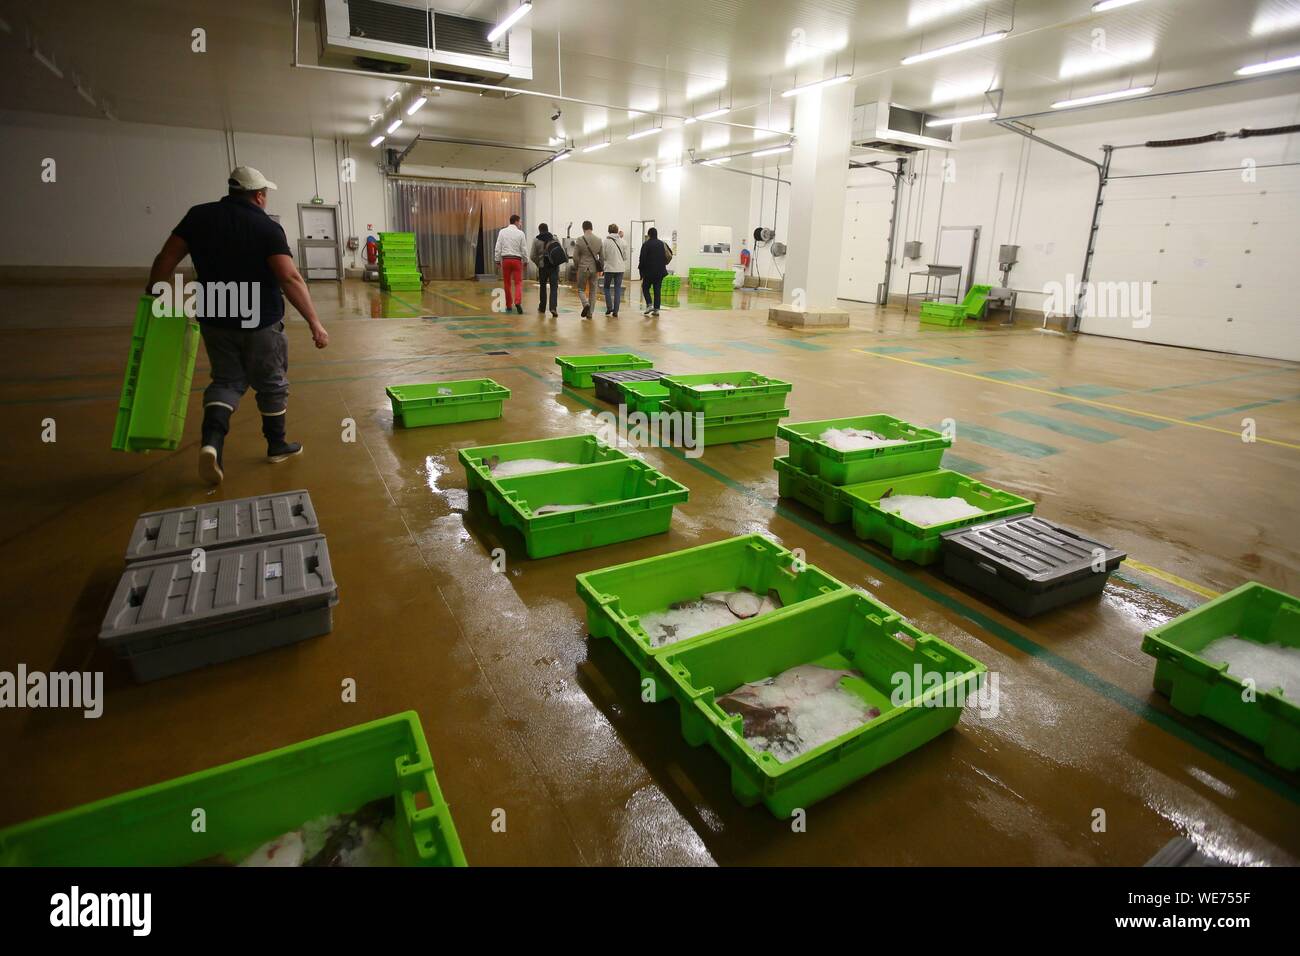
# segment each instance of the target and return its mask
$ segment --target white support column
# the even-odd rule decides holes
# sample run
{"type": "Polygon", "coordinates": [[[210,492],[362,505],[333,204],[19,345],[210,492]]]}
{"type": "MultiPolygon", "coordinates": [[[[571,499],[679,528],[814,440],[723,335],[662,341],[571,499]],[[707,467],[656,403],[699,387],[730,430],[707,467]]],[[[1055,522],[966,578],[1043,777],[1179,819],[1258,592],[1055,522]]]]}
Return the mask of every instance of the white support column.
{"type": "Polygon", "coordinates": [[[791,171],[792,182],[788,235],[782,238],[788,246],[782,305],[769,310],[769,321],[785,326],[847,326],[849,313],[837,306],[840,253],[849,163],[854,87],[850,82],[799,94],[795,108],[795,142],[791,171]]]}

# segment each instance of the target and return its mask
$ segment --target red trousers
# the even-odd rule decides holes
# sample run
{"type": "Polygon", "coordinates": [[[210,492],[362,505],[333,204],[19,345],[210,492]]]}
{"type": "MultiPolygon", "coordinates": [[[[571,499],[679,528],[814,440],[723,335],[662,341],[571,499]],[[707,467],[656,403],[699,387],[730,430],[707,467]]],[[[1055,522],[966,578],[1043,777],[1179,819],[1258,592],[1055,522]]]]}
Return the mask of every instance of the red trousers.
{"type": "Polygon", "coordinates": [[[503,281],[507,309],[512,308],[517,304],[522,304],[523,272],[523,263],[521,259],[507,258],[501,259],[503,281]]]}

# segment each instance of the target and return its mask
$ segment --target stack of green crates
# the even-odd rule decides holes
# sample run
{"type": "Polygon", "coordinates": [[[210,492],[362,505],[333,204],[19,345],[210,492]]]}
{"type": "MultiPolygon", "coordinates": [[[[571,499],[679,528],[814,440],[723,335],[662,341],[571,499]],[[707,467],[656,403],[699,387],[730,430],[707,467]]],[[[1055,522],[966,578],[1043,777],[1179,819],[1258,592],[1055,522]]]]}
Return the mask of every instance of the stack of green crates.
{"type": "Polygon", "coordinates": [[[138,303],[130,351],[111,447],[115,450],[142,452],[177,449],[182,436],[200,335],[198,323],[183,312],[155,314],[155,297],[146,294],[138,303]]]}
{"type": "Polygon", "coordinates": [[[674,299],[679,295],[680,291],[681,277],[675,274],[669,274],[664,277],[661,286],[661,294],[663,298],[673,297],[674,299]]]}
{"type": "Polygon", "coordinates": [[[682,429],[691,429],[700,445],[729,443],[774,438],[779,420],[791,414],[784,404],[792,384],[750,371],[735,371],[667,376],[660,380],[670,394],[658,407],[661,414],[682,416],[682,429]]]}
{"type": "Polygon", "coordinates": [[[691,289],[710,292],[725,291],[731,291],[735,284],[735,274],[733,270],[704,267],[692,267],[688,273],[688,280],[691,289]]]}
{"type": "Polygon", "coordinates": [[[379,232],[379,256],[381,287],[386,290],[404,290],[419,291],[422,286],[414,233],[410,232],[379,232]]]}
{"type": "Polygon", "coordinates": [[[1033,501],[983,484],[957,472],[941,468],[942,454],[953,442],[942,434],[881,413],[847,418],[795,423],[779,426],[778,435],[789,443],[789,455],[774,461],[780,496],[794,499],[819,511],[829,524],[852,522],[856,536],[883,544],[897,558],[928,565],[939,559],[942,532],[1034,511],[1033,501]],[[960,497],[981,510],[978,515],[933,525],[919,526],[881,508],[881,500],[894,495],[960,497]],[[829,429],[855,429],[869,431],[900,444],[849,451],[838,450],[820,438],[829,429]]]}
{"type": "Polygon", "coordinates": [[[683,736],[692,745],[708,744],[730,765],[732,793],[745,806],[761,803],[781,819],[826,797],[926,743],[957,723],[965,700],[979,689],[985,665],[919,629],[867,594],[852,589],[763,536],[756,533],[577,575],[577,589],[587,608],[588,632],[596,639],[610,639],[640,672],[641,700],[677,700],[683,736]],[[840,678],[839,687],[879,712],[871,720],[786,761],[744,734],[744,716],[720,707],[718,699],[747,683],[767,680],[795,667],[809,664],[857,673],[840,678]],[[667,643],[649,633],[641,619],[672,607],[700,600],[703,594],[743,589],[780,598],[778,609],[667,643]],[[916,677],[900,686],[898,674],[916,677]]]}

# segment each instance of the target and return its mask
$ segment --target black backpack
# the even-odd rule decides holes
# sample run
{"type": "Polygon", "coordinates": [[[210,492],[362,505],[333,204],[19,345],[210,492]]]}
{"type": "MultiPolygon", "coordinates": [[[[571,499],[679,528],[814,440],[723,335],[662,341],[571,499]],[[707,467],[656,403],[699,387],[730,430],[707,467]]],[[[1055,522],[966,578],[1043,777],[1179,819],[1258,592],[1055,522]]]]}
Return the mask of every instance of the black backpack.
{"type": "Polygon", "coordinates": [[[543,258],[549,265],[557,267],[564,265],[568,260],[568,256],[560,242],[556,239],[552,238],[545,248],[543,254],[543,258]]]}

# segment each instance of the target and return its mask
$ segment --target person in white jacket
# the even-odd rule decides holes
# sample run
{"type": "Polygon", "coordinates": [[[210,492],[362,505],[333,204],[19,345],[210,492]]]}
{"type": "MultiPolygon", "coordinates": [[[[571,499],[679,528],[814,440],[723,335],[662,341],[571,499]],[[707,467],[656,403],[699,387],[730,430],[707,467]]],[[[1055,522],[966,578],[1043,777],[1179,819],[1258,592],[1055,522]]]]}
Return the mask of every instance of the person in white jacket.
{"type": "Polygon", "coordinates": [[[524,264],[528,254],[528,241],[520,226],[522,217],[516,213],[510,216],[509,224],[498,233],[494,251],[494,259],[501,265],[507,312],[512,308],[519,314],[523,314],[522,303],[524,264]]]}
{"type": "Polygon", "coordinates": [[[618,226],[611,223],[608,228],[608,235],[603,239],[601,256],[604,267],[603,287],[607,316],[618,317],[622,294],[622,286],[629,256],[628,248],[625,240],[621,238],[618,226]],[[613,288],[613,294],[611,299],[611,284],[613,288]]]}

